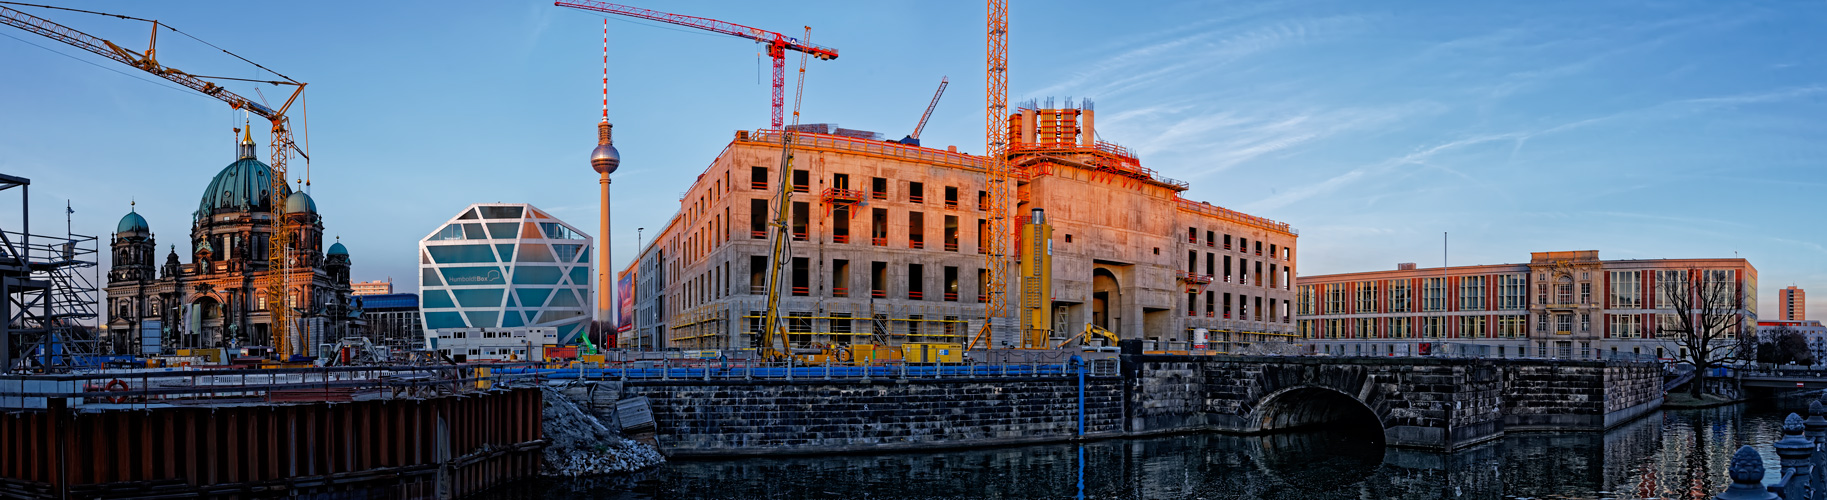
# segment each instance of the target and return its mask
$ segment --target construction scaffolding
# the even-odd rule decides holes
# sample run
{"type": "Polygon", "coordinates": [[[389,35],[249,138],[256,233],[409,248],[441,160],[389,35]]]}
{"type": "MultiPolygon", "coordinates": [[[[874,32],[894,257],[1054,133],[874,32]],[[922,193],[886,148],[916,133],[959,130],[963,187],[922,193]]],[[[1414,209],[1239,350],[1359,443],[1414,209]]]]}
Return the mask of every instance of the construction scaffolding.
{"type": "Polygon", "coordinates": [[[98,237],[72,233],[68,227],[63,237],[35,235],[30,232],[29,179],[0,174],[0,191],[19,190],[19,220],[17,225],[0,222],[0,296],[0,313],[6,320],[0,327],[0,371],[65,372],[93,361],[97,352],[97,288],[92,274],[97,267],[98,237]]]}

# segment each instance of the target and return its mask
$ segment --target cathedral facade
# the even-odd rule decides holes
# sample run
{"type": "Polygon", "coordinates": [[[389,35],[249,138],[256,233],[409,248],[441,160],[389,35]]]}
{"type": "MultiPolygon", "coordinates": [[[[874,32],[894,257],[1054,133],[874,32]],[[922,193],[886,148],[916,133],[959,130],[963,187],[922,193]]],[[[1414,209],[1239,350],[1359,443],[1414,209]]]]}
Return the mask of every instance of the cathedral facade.
{"type": "Polygon", "coordinates": [[[273,226],[271,199],[272,168],[258,160],[252,137],[244,136],[237,150],[239,158],[216,174],[202,195],[184,248],[171,243],[161,262],[157,256],[159,248],[148,221],[134,210],[121,219],[111,239],[112,263],[106,286],[107,331],[101,350],[113,354],[170,354],[177,349],[270,346],[289,341],[293,353],[316,353],[318,344],[333,342],[355,330],[357,313],[350,308],[350,256],[340,242],[323,249],[323,222],[310,195],[286,188],[284,214],[296,231],[289,257],[293,267],[284,304],[272,303],[265,290],[268,273],[268,244],[273,226]],[[274,307],[293,307],[295,322],[290,339],[276,339],[270,315],[274,307]],[[187,250],[189,263],[183,262],[179,249],[187,250]]]}

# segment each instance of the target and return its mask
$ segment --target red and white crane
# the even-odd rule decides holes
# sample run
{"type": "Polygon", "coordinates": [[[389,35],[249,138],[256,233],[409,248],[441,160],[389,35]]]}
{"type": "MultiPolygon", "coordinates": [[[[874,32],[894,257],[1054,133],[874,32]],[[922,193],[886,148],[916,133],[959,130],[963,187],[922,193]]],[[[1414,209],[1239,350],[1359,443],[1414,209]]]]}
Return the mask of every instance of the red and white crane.
{"type": "Polygon", "coordinates": [[[772,60],[772,109],[771,124],[773,129],[781,129],[783,122],[784,88],[784,57],[787,50],[797,51],[822,60],[834,60],[839,56],[836,49],[817,45],[775,32],[707,18],[668,13],[624,5],[590,0],[561,1],[553,3],[559,6],[649,20],[694,28],[749,39],[766,45],[768,53],[772,60]]]}

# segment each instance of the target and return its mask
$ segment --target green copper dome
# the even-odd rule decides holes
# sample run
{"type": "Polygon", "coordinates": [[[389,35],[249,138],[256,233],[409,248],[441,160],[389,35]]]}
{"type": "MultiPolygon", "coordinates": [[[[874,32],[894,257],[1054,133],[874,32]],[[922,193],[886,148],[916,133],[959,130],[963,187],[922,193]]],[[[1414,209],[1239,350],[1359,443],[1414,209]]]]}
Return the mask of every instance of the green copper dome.
{"type": "MultiPolygon", "coordinates": [[[[271,168],[257,159],[254,145],[249,137],[245,137],[238,148],[238,159],[220,171],[209,184],[200,201],[198,215],[206,216],[221,212],[259,212],[271,210],[273,172],[271,168]]],[[[285,186],[280,194],[287,198],[292,192],[291,186],[285,186]]]]}
{"type": "Polygon", "coordinates": [[[287,214],[297,213],[316,213],[317,211],[314,201],[308,194],[301,191],[295,191],[287,197],[285,207],[287,214]]]}
{"type": "Polygon", "coordinates": [[[330,247],[326,253],[326,255],[340,255],[347,256],[348,254],[346,247],[339,242],[337,242],[330,247]]]}
{"type": "Polygon", "coordinates": [[[117,233],[140,232],[150,232],[149,223],[135,211],[130,211],[130,213],[125,215],[119,222],[117,226],[117,233]]]}

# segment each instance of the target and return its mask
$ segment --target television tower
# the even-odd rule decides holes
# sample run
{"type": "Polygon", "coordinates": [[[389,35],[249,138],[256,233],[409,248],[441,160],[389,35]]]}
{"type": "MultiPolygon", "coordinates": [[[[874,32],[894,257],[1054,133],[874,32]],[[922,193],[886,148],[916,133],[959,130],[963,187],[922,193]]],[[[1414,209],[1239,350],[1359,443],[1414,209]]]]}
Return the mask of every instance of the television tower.
{"type": "Polygon", "coordinates": [[[611,270],[610,175],[620,166],[620,152],[614,147],[611,134],[612,126],[607,119],[607,90],[608,50],[607,21],[605,17],[603,29],[603,104],[602,119],[598,125],[598,145],[593,151],[590,161],[593,170],[599,174],[600,196],[600,225],[597,242],[598,254],[596,265],[598,270],[597,301],[595,323],[602,326],[605,337],[614,334],[612,315],[614,301],[613,292],[617,289],[611,270]]]}

